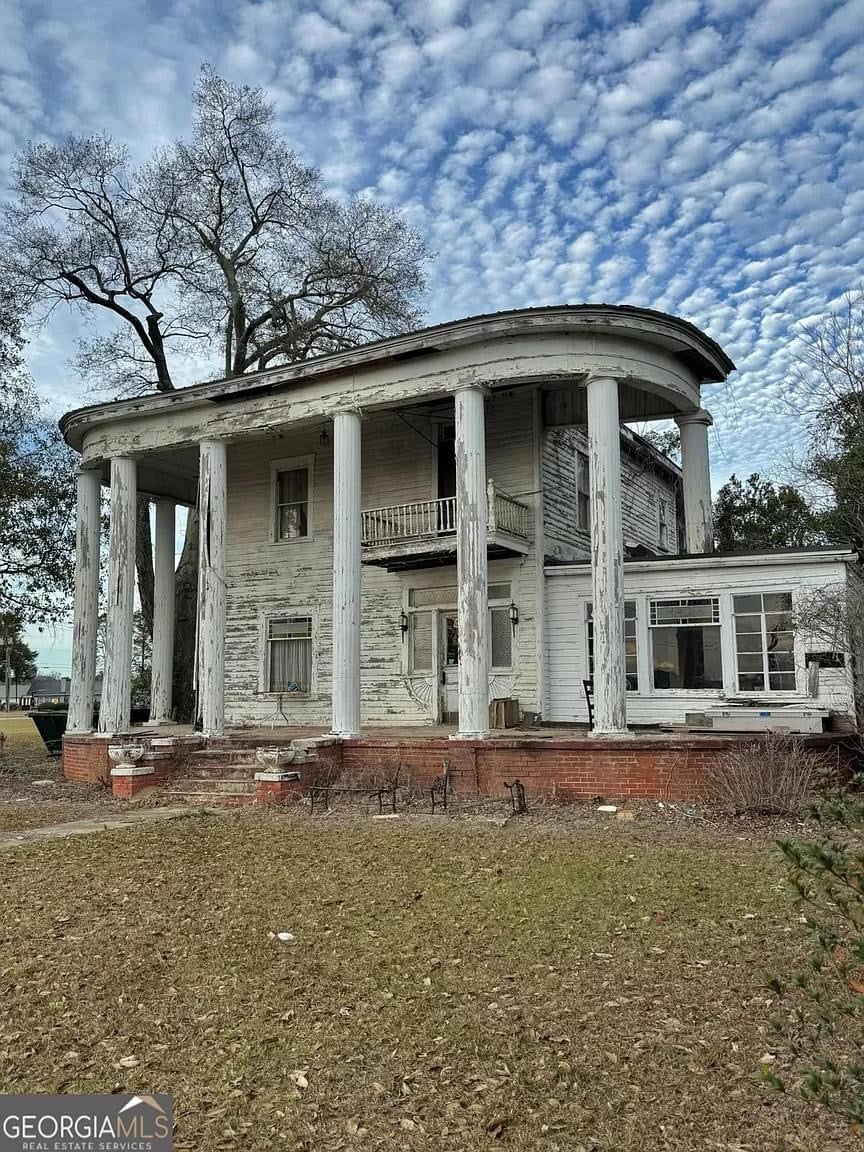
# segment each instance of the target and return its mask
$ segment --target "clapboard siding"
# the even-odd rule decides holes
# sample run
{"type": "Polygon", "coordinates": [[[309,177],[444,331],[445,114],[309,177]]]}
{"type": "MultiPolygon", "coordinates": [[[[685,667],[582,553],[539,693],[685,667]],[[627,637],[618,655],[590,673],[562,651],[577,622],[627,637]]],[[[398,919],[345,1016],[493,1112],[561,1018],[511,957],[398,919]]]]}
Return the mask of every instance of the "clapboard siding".
{"type": "MultiPolygon", "coordinates": [[[[644,450],[633,444],[626,430],[622,433],[621,452],[622,503],[623,534],[625,547],[644,546],[656,552],[677,552],[677,480],[675,474],[644,450]],[[667,503],[667,546],[661,549],[659,542],[659,501],[662,497],[667,503]]],[[[582,427],[546,428],[543,434],[542,461],[545,549],[547,558],[567,561],[585,559],[590,555],[590,538],[577,524],[576,451],[588,453],[587,431],[582,427]]]]}
{"type": "MultiPolygon", "coordinates": [[[[294,723],[328,725],[330,718],[332,651],[332,538],[333,464],[332,437],[322,444],[320,428],[230,445],[228,461],[229,490],[227,545],[226,712],[229,723],[259,723],[275,712],[275,699],[264,691],[266,617],[276,615],[311,615],[313,619],[313,690],[309,698],[284,697],[285,711],[294,723]],[[290,543],[271,543],[271,466],[274,461],[313,457],[312,538],[290,543]]],[[[430,715],[413,697],[405,682],[407,647],[398,624],[409,587],[456,585],[456,564],[407,574],[391,574],[374,566],[363,566],[361,637],[363,723],[428,724],[430,715]]],[[[437,472],[436,427],[429,419],[412,414],[408,423],[390,414],[364,420],[362,432],[362,504],[366,508],[435,498],[437,472]]],[[[532,408],[530,392],[497,393],[487,403],[487,472],[499,489],[532,505],[533,471],[532,408]]],[[[539,710],[536,658],[536,559],[531,555],[511,561],[494,561],[490,566],[490,580],[509,581],[521,614],[514,644],[514,692],[527,710],[539,710]]]]}
{"type": "MultiPolygon", "coordinates": [[[[627,693],[628,721],[635,724],[682,722],[687,711],[698,711],[735,693],[734,641],[730,599],[734,593],[789,590],[797,597],[814,588],[845,585],[846,563],[817,556],[783,563],[746,564],[688,569],[686,562],[657,563],[631,570],[625,565],[625,597],[637,599],[638,628],[639,693],[627,693]],[[647,597],[709,596],[720,596],[725,690],[695,692],[652,691],[647,597]]],[[[547,573],[546,600],[547,701],[543,716],[554,722],[588,722],[582,682],[588,675],[586,607],[590,600],[590,570],[585,568],[547,573]]],[[[846,668],[838,670],[821,669],[819,694],[812,703],[846,714],[854,712],[851,660],[846,668]]],[[[826,644],[801,636],[796,639],[799,694],[777,694],[777,700],[795,697],[801,701],[812,700],[805,693],[806,677],[803,656],[808,647],[824,648],[826,644]]]]}

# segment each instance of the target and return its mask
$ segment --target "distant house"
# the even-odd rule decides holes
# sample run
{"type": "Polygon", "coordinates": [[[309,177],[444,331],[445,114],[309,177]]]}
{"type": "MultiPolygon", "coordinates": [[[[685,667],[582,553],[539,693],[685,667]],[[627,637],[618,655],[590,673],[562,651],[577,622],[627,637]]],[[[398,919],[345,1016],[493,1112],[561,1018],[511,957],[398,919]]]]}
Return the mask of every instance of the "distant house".
{"type": "Polygon", "coordinates": [[[70,681],[70,677],[53,677],[36,675],[29,687],[29,706],[34,708],[45,704],[67,705],[68,701],[70,681]]]}

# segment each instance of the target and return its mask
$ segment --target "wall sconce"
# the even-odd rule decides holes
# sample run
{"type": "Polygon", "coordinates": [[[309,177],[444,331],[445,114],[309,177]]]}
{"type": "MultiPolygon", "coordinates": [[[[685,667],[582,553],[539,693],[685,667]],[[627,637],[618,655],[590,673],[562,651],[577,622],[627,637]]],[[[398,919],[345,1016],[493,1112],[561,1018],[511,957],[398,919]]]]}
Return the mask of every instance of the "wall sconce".
{"type": "Polygon", "coordinates": [[[319,443],[321,447],[328,447],[330,443],[330,438],[328,430],[326,426],[323,427],[319,437],[319,443]]]}
{"type": "Polygon", "coordinates": [[[400,614],[400,621],[399,619],[401,633],[404,639],[409,627],[409,619],[404,609],[400,614]]]}
{"type": "Polygon", "coordinates": [[[509,617],[514,635],[517,626],[519,622],[519,608],[512,599],[509,606],[509,617]]]}

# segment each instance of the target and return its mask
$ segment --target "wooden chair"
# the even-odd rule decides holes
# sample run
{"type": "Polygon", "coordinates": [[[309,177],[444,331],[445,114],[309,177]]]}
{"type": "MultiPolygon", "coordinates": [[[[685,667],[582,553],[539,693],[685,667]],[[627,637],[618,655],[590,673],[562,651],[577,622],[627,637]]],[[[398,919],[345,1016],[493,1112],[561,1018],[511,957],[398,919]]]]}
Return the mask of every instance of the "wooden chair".
{"type": "Polygon", "coordinates": [[[593,730],[594,724],[594,698],[593,679],[586,679],[582,681],[586,700],[588,715],[589,728],[593,730]]]}

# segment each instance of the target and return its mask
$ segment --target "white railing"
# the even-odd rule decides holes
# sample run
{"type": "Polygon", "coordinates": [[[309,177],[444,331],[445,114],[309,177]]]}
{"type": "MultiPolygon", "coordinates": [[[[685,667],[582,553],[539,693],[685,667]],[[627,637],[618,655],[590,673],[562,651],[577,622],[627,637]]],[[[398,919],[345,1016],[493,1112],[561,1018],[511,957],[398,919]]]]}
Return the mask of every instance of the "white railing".
{"type": "MultiPolygon", "coordinates": [[[[454,496],[436,500],[420,501],[362,511],[362,543],[366,546],[380,546],[411,540],[429,539],[456,535],[456,498],[454,496]]],[[[530,536],[530,514],[527,506],[512,498],[495,490],[494,484],[490,479],[487,493],[488,533],[502,532],[525,539],[530,536]]]]}

